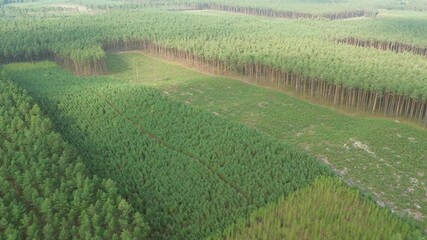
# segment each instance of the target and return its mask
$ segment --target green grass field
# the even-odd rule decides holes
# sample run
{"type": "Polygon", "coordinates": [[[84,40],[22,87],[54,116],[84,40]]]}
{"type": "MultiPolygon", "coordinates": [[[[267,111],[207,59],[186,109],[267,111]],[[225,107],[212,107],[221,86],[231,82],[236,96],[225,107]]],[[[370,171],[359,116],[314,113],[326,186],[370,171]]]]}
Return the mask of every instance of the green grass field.
{"type": "Polygon", "coordinates": [[[425,128],[391,119],[373,118],[369,116],[349,116],[327,108],[306,102],[277,91],[250,85],[237,80],[205,75],[186,68],[144,55],[133,53],[131,54],[108,54],[108,63],[112,76],[131,82],[155,87],[163,91],[168,97],[214,113],[236,122],[240,122],[272,136],[280,141],[297,145],[303,150],[313,154],[329,165],[350,184],[358,186],[376,197],[378,201],[404,214],[408,214],[423,222],[427,213],[426,187],[427,175],[427,133],[425,128]]]}

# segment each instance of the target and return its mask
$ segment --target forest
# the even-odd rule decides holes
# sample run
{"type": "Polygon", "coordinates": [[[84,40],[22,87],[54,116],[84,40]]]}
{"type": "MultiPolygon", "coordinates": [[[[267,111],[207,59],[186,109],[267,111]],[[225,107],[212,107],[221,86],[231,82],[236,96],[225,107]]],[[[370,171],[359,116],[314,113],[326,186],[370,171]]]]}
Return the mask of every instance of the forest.
{"type": "Polygon", "coordinates": [[[0,201],[1,221],[0,226],[1,234],[8,239],[70,239],[74,237],[85,239],[121,238],[128,239],[147,236],[149,228],[147,223],[142,214],[138,212],[123,198],[118,193],[118,186],[114,181],[100,178],[95,176],[91,177],[82,159],[73,147],[66,143],[58,133],[53,130],[52,122],[42,114],[41,109],[27,93],[2,76],[0,83],[0,101],[1,105],[0,126],[1,131],[0,154],[1,163],[0,174],[0,189],[1,197],[0,201]]]}
{"type": "Polygon", "coordinates": [[[340,22],[333,29],[321,31],[329,22],[322,21],[310,22],[304,21],[272,22],[267,24],[255,18],[214,17],[168,12],[131,10],[93,16],[75,17],[66,22],[54,19],[37,21],[27,20],[13,20],[2,23],[2,34],[0,62],[29,61],[51,59],[81,75],[106,74],[105,50],[145,50],[160,55],[172,56],[199,65],[214,67],[217,73],[236,73],[246,77],[255,83],[280,89],[291,90],[299,94],[328,101],[336,105],[356,108],[354,109],[391,116],[405,117],[427,125],[426,77],[425,42],[426,25],[419,21],[407,30],[406,34],[390,32],[378,39],[396,39],[396,44],[381,44],[377,42],[342,40],[342,32],[352,31],[354,36],[366,36],[373,35],[376,29],[392,24],[401,24],[393,19],[378,20],[375,24],[360,22],[361,26],[357,24],[340,22]],[[373,45],[389,51],[378,52],[361,47],[357,48],[336,43],[342,42],[369,47],[373,45]],[[410,44],[401,44],[411,35],[416,36],[410,44]],[[417,35],[421,28],[425,30],[421,36],[417,35]],[[36,33],[30,35],[25,34],[30,30],[36,33]],[[352,58],[347,57],[348,52],[352,52],[352,58]],[[130,20],[123,21],[125,14],[130,20]],[[168,21],[174,21],[174,27],[168,21]],[[248,29],[258,29],[249,32],[248,29]],[[403,54],[396,55],[396,51],[403,54]]]}
{"type": "Polygon", "coordinates": [[[427,149],[427,4],[420,0],[333,0],[274,0],[270,1],[190,0],[2,0],[0,6],[0,197],[0,239],[427,239],[426,165],[427,149]]]}

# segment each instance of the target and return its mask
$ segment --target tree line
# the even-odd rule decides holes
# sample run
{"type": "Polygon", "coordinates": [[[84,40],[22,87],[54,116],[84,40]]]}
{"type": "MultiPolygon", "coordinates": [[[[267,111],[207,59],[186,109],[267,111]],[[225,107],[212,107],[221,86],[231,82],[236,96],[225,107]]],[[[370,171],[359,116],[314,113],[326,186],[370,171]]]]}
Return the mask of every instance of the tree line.
{"type": "Polygon", "coordinates": [[[391,0],[393,1],[385,0],[336,1],[332,2],[319,0],[313,1],[303,1],[291,0],[285,1],[277,0],[267,1],[258,0],[246,1],[240,0],[236,1],[224,0],[183,0],[179,1],[173,0],[165,0],[161,1],[155,0],[120,0],[124,5],[116,5],[116,7],[133,6],[134,8],[141,7],[145,8],[150,7],[163,8],[173,10],[204,10],[209,9],[222,11],[235,12],[270,17],[293,18],[314,18],[341,19],[365,16],[368,17],[375,17],[379,9],[391,9],[406,10],[423,11],[427,10],[427,4],[421,0],[409,1],[391,0]]]}
{"type": "Polygon", "coordinates": [[[169,9],[176,10],[208,10],[223,11],[235,13],[242,13],[250,15],[278,18],[298,19],[302,18],[311,19],[320,18],[324,18],[332,20],[352,18],[365,16],[368,17],[374,17],[378,14],[376,10],[367,10],[361,9],[340,11],[336,12],[326,12],[322,13],[310,12],[301,12],[289,10],[275,10],[270,8],[260,7],[255,7],[227,5],[218,3],[199,3],[197,4],[185,4],[177,6],[172,7],[169,9]]]}
{"type": "Polygon", "coordinates": [[[336,105],[352,107],[366,111],[388,115],[409,118],[426,123],[427,119],[426,60],[408,53],[379,52],[374,49],[360,48],[338,44],[335,39],[340,39],[348,29],[354,35],[396,39],[401,39],[402,44],[406,44],[408,36],[414,36],[415,41],[419,43],[413,47],[421,48],[425,45],[418,30],[392,20],[354,23],[332,23],[335,28],[328,28],[329,22],[303,20],[280,22],[266,22],[251,18],[227,16],[211,17],[172,12],[142,11],[114,11],[110,13],[93,16],[70,17],[65,21],[54,19],[36,21],[20,20],[2,22],[2,40],[0,44],[0,62],[4,63],[16,61],[51,58],[70,69],[82,75],[103,74],[107,71],[104,50],[148,49],[154,53],[194,61],[196,65],[208,65],[215,68],[217,72],[234,72],[247,77],[256,83],[292,90],[310,97],[325,99],[336,105]],[[388,32],[384,33],[375,33],[369,26],[376,30],[388,24],[398,24],[406,34],[388,32]],[[131,20],[123,21],[125,15],[132,16],[131,20]]]}

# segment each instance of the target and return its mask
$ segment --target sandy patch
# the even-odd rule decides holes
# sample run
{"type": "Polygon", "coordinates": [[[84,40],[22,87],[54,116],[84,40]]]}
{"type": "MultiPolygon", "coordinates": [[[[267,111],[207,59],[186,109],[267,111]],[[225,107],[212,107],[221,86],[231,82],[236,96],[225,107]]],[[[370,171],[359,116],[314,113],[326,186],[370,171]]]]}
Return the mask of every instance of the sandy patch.
{"type": "Polygon", "coordinates": [[[361,149],[370,154],[374,155],[375,153],[371,151],[370,150],[369,146],[366,144],[362,143],[362,142],[352,138],[349,140],[351,141],[354,148],[356,148],[361,149]]]}

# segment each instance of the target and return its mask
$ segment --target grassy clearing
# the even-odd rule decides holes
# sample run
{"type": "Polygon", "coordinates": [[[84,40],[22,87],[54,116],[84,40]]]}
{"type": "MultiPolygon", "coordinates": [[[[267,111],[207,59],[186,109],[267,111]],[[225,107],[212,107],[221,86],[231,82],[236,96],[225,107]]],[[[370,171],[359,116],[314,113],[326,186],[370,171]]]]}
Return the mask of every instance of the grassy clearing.
{"type": "Polygon", "coordinates": [[[327,108],[305,102],[277,91],[258,87],[225,78],[204,75],[188,69],[143,55],[134,53],[130,54],[108,55],[108,62],[112,75],[129,82],[153,86],[160,89],[171,98],[214,113],[257,129],[270,135],[281,141],[294,144],[313,154],[336,170],[345,180],[362,188],[376,196],[379,202],[387,205],[403,214],[408,214],[424,223],[427,212],[426,186],[427,178],[427,133],[425,129],[390,119],[350,116],[342,114],[327,108]]]}
{"type": "MultiPolygon", "coordinates": [[[[423,11],[400,10],[395,10],[379,9],[378,12],[377,18],[427,18],[427,13],[423,11]]],[[[230,12],[214,10],[186,10],[188,11],[183,11],[183,12],[195,14],[207,15],[211,16],[234,15],[244,15],[250,17],[250,15],[242,13],[230,12]]],[[[369,19],[373,20],[373,18],[367,17],[357,17],[353,18],[349,18],[336,21],[360,20],[365,19],[369,19]]],[[[251,17],[258,18],[265,18],[270,20],[274,20],[275,18],[269,17],[257,16],[253,16],[251,17]]]]}

